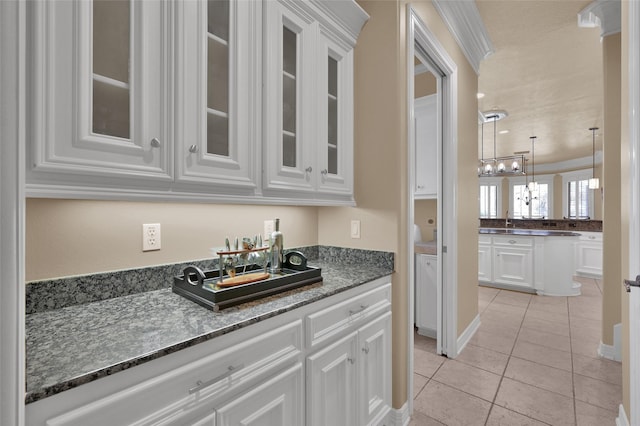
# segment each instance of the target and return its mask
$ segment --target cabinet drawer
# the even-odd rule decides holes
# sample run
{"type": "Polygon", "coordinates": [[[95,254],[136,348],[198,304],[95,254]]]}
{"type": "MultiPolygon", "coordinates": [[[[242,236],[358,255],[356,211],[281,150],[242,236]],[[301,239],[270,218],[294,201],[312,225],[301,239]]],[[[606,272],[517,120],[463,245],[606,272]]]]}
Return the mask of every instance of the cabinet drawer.
{"type": "Polygon", "coordinates": [[[489,246],[492,242],[492,240],[490,236],[484,235],[479,235],[478,240],[479,244],[489,244],[489,246]]]}
{"type": "Polygon", "coordinates": [[[174,420],[185,415],[192,410],[199,410],[205,405],[213,406],[221,400],[255,385],[286,365],[292,364],[299,359],[302,348],[302,323],[298,320],[225,349],[194,362],[189,363],[141,383],[49,420],[47,426],[63,426],[133,424],[140,426],[145,425],[174,424],[174,420]]]}
{"type": "Polygon", "coordinates": [[[512,236],[493,236],[493,245],[499,245],[515,247],[534,247],[534,239],[530,237],[512,236]]]}
{"type": "Polygon", "coordinates": [[[602,237],[602,233],[600,232],[581,232],[580,234],[579,240],[581,241],[598,242],[602,242],[603,238],[602,237]]]}
{"type": "Polygon", "coordinates": [[[306,321],[306,327],[308,346],[312,347],[345,331],[391,308],[391,285],[387,284],[382,287],[373,290],[307,316],[306,321]]]}

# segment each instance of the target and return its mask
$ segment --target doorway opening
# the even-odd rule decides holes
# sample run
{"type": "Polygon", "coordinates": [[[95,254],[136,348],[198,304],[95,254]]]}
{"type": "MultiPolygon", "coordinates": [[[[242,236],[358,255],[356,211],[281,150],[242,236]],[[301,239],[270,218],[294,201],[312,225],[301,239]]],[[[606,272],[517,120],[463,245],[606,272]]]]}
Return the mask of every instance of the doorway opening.
{"type": "Polygon", "coordinates": [[[408,269],[409,273],[408,310],[409,347],[408,354],[408,403],[409,413],[413,412],[413,360],[414,328],[417,323],[419,333],[436,337],[436,353],[455,358],[457,354],[457,271],[455,207],[456,203],[457,148],[456,144],[457,78],[456,66],[438,40],[429,30],[410,5],[407,9],[407,54],[408,178],[410,183],[408,197],[408,269]],[[415,240],[431,241],[432,253],[429,258],[417,258],[415,240]],[[422,270],[421,282],[416,289],[416,266],[422,270]],[[424,276],[430,284],[422,285],[424,276]]]}

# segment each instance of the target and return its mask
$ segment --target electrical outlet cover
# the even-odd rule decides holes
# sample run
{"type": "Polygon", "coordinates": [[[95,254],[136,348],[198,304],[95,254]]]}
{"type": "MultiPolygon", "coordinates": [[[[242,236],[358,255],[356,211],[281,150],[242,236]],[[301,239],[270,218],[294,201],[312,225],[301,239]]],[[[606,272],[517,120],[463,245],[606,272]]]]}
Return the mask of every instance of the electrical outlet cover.
{"type": "Polygon", "coordinates": [[[158,222],[154,224],[143,224],[142,241],[142,251],[153,251],[161,249],[161,226],[158,222]]]}

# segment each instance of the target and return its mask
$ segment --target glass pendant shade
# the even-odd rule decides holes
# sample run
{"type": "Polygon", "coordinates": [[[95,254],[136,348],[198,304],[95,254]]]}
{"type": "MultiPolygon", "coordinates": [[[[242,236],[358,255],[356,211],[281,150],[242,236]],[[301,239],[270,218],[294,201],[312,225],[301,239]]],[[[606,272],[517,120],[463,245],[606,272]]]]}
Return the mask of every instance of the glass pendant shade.
{"type": "Polygon", "coordinates": [[[511,166],[511,170],[514,172],[518,172],[516,171],[520,170],[520,163],[519,165],[518,161],[513,161],[512,165],[511,166]]]}
{"type": "Polygon", "coordinates": [[[505,171],[506,167],[504,163],[505,162],[500,162],[497,167],[497,171],[500,173],[503,173],[505,171]]]}
{"type": "Polygon", "coordinates": [[[599,178],[590,178],[588,182],[588,188],[591,189],[598,189],[600,186],[599,182],[599,178]]]}
{"type": "Polygon", "coordinates": [[[538,189],[538,183],[535,181],[531,181],[530,183],[529,181],[528,187],[531,192],[537,191],[538,189]]]}

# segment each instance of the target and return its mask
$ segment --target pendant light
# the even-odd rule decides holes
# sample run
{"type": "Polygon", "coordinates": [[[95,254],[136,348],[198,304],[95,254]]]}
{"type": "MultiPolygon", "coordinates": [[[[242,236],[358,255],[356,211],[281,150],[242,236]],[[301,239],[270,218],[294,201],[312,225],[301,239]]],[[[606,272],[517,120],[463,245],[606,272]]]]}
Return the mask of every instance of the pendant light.
{"type": "Polygon", "coordinates": [[[600,186],[599,179],[595,177],[595,131],[598,130],[598,127],[593,127],[588,129],[592,132],[592,178],[589,179],[588,184],[588,189],[598,189],[600,186]]]}
{"type": "Polygon", "coordinates": [[[531,136],[530,139],[531,139],[532,159],[531,166],[532,164],[532,178],[531,182],[529,182],[528,186],[529,192],[533,192],[538,190],[538,184],[535,180],[535,156],[534,143],[537,136],[531,136]]]}

